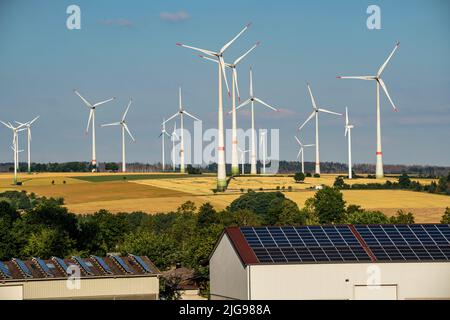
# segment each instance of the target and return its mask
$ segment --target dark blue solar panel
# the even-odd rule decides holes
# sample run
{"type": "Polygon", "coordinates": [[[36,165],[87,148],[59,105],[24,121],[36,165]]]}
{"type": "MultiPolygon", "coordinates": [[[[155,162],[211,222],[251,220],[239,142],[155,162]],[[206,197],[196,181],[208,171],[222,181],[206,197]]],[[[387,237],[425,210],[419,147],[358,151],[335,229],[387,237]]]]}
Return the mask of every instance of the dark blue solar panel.
{"type": "Polygon", "coordinates": [[[46,276],[54,277],[50,269],[47,265],[44,260],[37,258],[33,258],[32,261],[36,263],[42,269],[46,276]]]}
{"type": "Polygon", "coordinates": [[[68,272],[68,267],[64,261],[63,259],[56,257],[52,257],[52,259],[58,263],[58,264],[63,270],[67,275],[68,272]]]}
{"type": "Polygon", "coordinates": [[[121,257],[113,255],[109,256],[112,258],[113,258],[126,273],[133,273],[133,272],[125,263],[122,259],[121,257]]]}
{"type": "Polygon", "coordinates": [[[153,272],[151,268],[145,263],[141,257],[131,254],[128,255],[133,258],[142,268],[146,273],[151,273],[153,272]]]}
{"type": "Polygon", "coordinates": [[[298,263],[321,262],[343,262],[370,261],[370,258],[364,250],[348,226],[305,226],[303,227],[265,227],[251,228],[249,227],[241,228],[241,231],[260,262],[265,263],[298,263]]]}
{"type": "Polygon", "coordinates": [[[72,260],[73,258],[80,266],[88,275],[93,275],[92,271],[88,265],[84,262],[84,260],[79,257],[75,256],[72,256],[72,260]]]}
{"type": "Polygon", "coordinates": [[[410,225],[384,225],[356,226],[356,229],[379,261],[446,261],[450,260],[450,255],[446,253],[450,251],[450,226],[446,224],[414,224],[410,225]]]}
{"type": "Polygon", "coordinates": [[[15,262],[24,275],[25,277],[32,278],[33,276],[29,269],[22,260],[15,258],[13,258],[12,261],[15,262]]]}
{"type": "Polygon", "coordinates": [[[7,278],[12,278],[11,272],[10,271],[6,265],[2,262],[0,260],[0,272],[7,278]]]}
{"type": "Polygon", "coordinates": [[[99,256],[92,255],[91,258],[95,260],[103,270],[104,272],[108,274],[112,274],[112,272],[110,268],[105,262],[102,258],[98,257],[99,256]]]}

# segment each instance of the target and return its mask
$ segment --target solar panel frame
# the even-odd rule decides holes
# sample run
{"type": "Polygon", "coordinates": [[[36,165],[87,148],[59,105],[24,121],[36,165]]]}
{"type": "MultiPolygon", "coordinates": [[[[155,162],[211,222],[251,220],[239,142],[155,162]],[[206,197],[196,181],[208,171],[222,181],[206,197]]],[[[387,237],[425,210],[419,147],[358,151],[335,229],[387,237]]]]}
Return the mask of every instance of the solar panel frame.
{"type": "Polygon", "coordinates": [[[83,259],[77,256],[72,256],[72,259],[76,261],[79,266],[84,270],[86,274],[90,275],[94,275],[94,274],[90,268],[85,262],[83,259]]]}
{"type": "Polygon", "coordinates": [[[12,260],[18,267],[26,278],[33,278],[33,275],[30,270],[23,261],[17,258],[13,258],[12,260]]]}
{"type": "Polygon", "coordinates": [[[13,277],[12,276],[11,272],[8,267],[7,265],[0,261],[0,271],[4,276],[5,277],[9,279],[13,277]]]}
{"type": "Polygon", "coordinates": [[[67,276],[68,274],[68,267],[66,263],[65,263],[63,259],[54,256],[53,258],[52,256],[52,260],[54,260],[60,267],[67,276]]]}
{"type": "Polygon", "coordinates": [[[143,261],[141,257],[133,254],[129,254],[129,256],[137,262],[143,269],[146,273],[153,273],[153,270],[143,261]]]}
{"type": "Polygon", "coordinates": [[[32,258],[32,261],[40,267],[45,274],[47,276],[52,277],[54,276],[47,264],[46,265],[45,261],[39,258],[32,258]]]}
{"type": "Polygon", "coordinates": [[[95,260],[96,262],[104,272],[108,274],[112,274],[113,273],[111,269],[105,262],[102,258],[94,255],[91,255],[91,258],[95,260]]]}
{"type": "Polygon", "coordinates": [[[129,274],[133,274],[134,273],[125,263],[122,259],[121,257],[114,255],[110,255],[111,258],[114,259],[125,272],[129,274]]]}

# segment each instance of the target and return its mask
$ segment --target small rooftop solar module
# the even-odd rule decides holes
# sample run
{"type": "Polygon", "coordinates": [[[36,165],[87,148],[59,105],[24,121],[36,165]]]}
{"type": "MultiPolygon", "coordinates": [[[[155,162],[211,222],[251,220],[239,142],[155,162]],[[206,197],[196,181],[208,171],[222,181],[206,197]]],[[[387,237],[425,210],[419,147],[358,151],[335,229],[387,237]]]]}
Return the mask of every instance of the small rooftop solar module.
{"type": "Polygon", "coordinates": [[[32,261],[38,265],[42,270],[45,274],[46,276],[53,277],[53,274],[48,266],[45,262],[44,260],[37,258],[33,258],[32,261]]]}
{"type": "Polygon", "coordinates": [[[85,273],[89,275],[93,275],[91,268],[88,266],[82,258],[76,256],[72,256],[72,260],[73,258],[80,266],[85,272],[85,273]]]}
{"type": "Polygon", "coordinates": [[[94,259],[103,270],[104,272],[108,274],[112,274],[112,270],[110,268],[105,262],[102,258],[98,257],[99,256],[92,255],[91,258],[94,259]]]}
{"type": "Polygon", "coordinates": [[[34,277],[33,276],[29,269],[22,260],[21,260],[17,258],[13,258],[12,261],[15,262],[25,277],[30,278],[34,277]]]}
{"type": "Polygon", "coordinates": [[[110,257],[127,273],[132,274],[133,272],[125,263],[122,259],[121,257],[113,255],[108,256],[110,257]]]}
{"type": "Polygon", "coordinates": [[[68,274],[68,267],[64,261],[63,259],[56,257],[52,257],[52,261],[53,259],[61,268],[65,274],[68,274]]]}
{"type": "Polygon", "coordinates": [[[12,278],[11,272],[10,271],[6,265],[2,262],[0,260],[0,272],[4,277],[8,278],[12,278]]]}
{"type": "Polygon", "coordinates": [[[137,262],[142,268],[146,273],[152,273],[152,269],[143,261],[141,257],[131,254],[128,255],[137,262]]]}

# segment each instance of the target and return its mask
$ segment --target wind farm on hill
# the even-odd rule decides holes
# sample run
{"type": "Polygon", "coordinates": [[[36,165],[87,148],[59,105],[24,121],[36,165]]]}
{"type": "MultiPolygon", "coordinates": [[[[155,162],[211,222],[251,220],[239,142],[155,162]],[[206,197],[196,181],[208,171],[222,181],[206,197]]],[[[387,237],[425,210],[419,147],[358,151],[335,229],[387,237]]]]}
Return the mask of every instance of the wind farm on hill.
{"type": "MultiPolygon", "coordinates": [[[[282,158],[268,156],[270,132],[257,125],[256,108],[263,107],[279,114],[286,110],[267,103],[265,99],[276,101],[276,97],[269,97],[255,90],[253,67],[249,69],[248,97],[241,99],[242,90],[238,82],[238,67],[242,61],[251,58],[251,53],[260,46],[259,40],[235,59],[227,62],[226,52],[244,34],[250,29],[251,22],[218,50],[213,51],[179,43],[177,45],[199,54],[200,58],[217,68],[217,99],[218,104],[214,163],[218,165],[216,172],[193,175],[187,173],[192,159],[188,159],[186,149],[194,150],[191,139],[185,140],[192,126],[185,123],[186,117],[194,122],[201,122],[189,100],[185,105],[181,85],[178,89],[178,103],[176,113],[172,115],[164,109],[161,113],[162,122],[153,123],[148,128],[151,136],[161,138],[161,150],[151,150],[152,154],[161,152],[161,172],[137,173],[127,171],[126,144],[127,137],[136,142],[126,120],[133,102],[137,104],[135,112],[144,106],[130,98],[119,121],[101,125],[101,135],[109,135],[111,130],[104,127],[119,126],[121,130],[121,163],[119,173],[98,172],[96,134],[96,112],[99,107],[115,100],[115,97],[92,103],[76,90],[75,94],[89,110],[86,133],[90,130],[92,135],[90,163],[90,173],[41,173],[31,175],[31,127],[40,116],[28,122],[2,122],[4,126],[12,131],[13,174],[7,173],[0,174],[0,191],[13,190],[23,190],[47,197],[62,197],[70,210],[77,213],[92,213],[104,208],[112,212],[137,211],[152,213],[175,211],[183,202],[192,201],[197,204],[209,202],[219,209],[225,208],[243,193],[250,191],[282,191],[300,207],[321,188],[335,185],[338,177],[342,176],[348,188],[342,191],[347,202],[368,209],[379,210],[390,216],[400,210],[407,210],[416,214],[417,222],[437,222],[450,201],[447,195],[401,190],[352,190],[354,184],[389,183],[397,181],[398,176],[392,175],[384,177],[381,142],[381,117],[380,86],[395,111],[396,107],[381,76],[399,47],[398,42],[374,76],[338,76],[339,79],[354,79],[376,81],[376,169],[374,177],[355,173],[352,166],[352,131],[355,127],[350,116],[354,106],[321,106],[321,84],[314,84],[314,92],[310,83],[306,83],[305,94],[309,96],[312,113],[304,120],[298,118],[298,132],[281,132],[281,139],[293,136],[291,148],[299,151],[297,157],[303,177],[299,182],[292,175],[266,171],[282,158]],[[339,174],[322,174],[321,169],[319,134],[321,130],[319,118],[323,116],[342,124],[343,134],[337,132],[333,139],[347,139],[347,171],[339,174]],[[21,147],[18,140],[22,131],[27,133],[28,172],[19,173],[21,147]],[[250,139],[237,135],[240,128],[240,111],[250,108],[250,139]],[[314,119],[315,141],[304,141],[305,131],[310,129],[309,122],[314,119]],[[231,115],[231,141],[226,141],[224,115],[231,115]],[[314,172],[305,172],[305,158],[311,158],[314,147],[314,172]],[[231,89],[227,76],[231,71],[231,89]],[[224,109],[224,99],[226,106],[231,105],[231,110],[224,109]],[[229,169],[227,173],[227,156],[230,160],[229,169]],[[156,132],[159,126],[159,137],[156,132]],[[166,139],[170,142],[167,148],[166,139]]],[[[417,182],[425,186],[438,182],[436,178],[417,177],[417,182]]],[[[102,107],[100,117],[109,110],[102,107]]],[[[260,69],[257,76],[262,76],[264,69],[260,69]]],[[[279,143],[272,138],[271,144],[279,143]]],[[[109,144],[118,144],[112,139],[109,144]]]]}

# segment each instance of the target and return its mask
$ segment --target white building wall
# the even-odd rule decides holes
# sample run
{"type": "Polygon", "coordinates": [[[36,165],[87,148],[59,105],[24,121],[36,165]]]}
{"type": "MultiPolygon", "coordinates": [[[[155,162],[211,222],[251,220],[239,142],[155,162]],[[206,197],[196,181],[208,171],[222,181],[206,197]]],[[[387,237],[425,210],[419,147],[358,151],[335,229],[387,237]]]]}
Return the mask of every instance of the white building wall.
{"type": "Polygon", "coordinates": [[[371,290],[358,286],[366,286],[370,284],[378,283],[382,284],[381,292],[374,293],[373,297],[387,299],[393,298],[402,299],[450,299],[450,263],[413,263],[345,264],[334,264],[272,265],[254,265],[250,267],[250,296],[252,300],[257,299],[341,299],[370,298],[371,290]]]}
{"type": "Polygon", "coordinates": [[[244,300],[248,298],[247,293],[247,271],[234,249],[227,235],[224,234],[210,260],[210,299],[240,299],[244,300]]]}
{"type": "MultiPolygon", "coordinates": [[[[19,283],[23,289],[23,299],[60,299],[103,298],[111,299],[116,298],[122,298],[138,296],[157,299],[159,295],[159,279],[156,277],[135,277],[131,278],[120,277],[116,278],[105,278],[81,279],[79,289],[70,289],[68,288],[66,279],[56,280],[32,280],[19,283]]],[[[8,285],[0,284],[0,289],[4,290],[5,295],[7,291],[11,294],[15,293],[9,290],[8,285]]]]}

